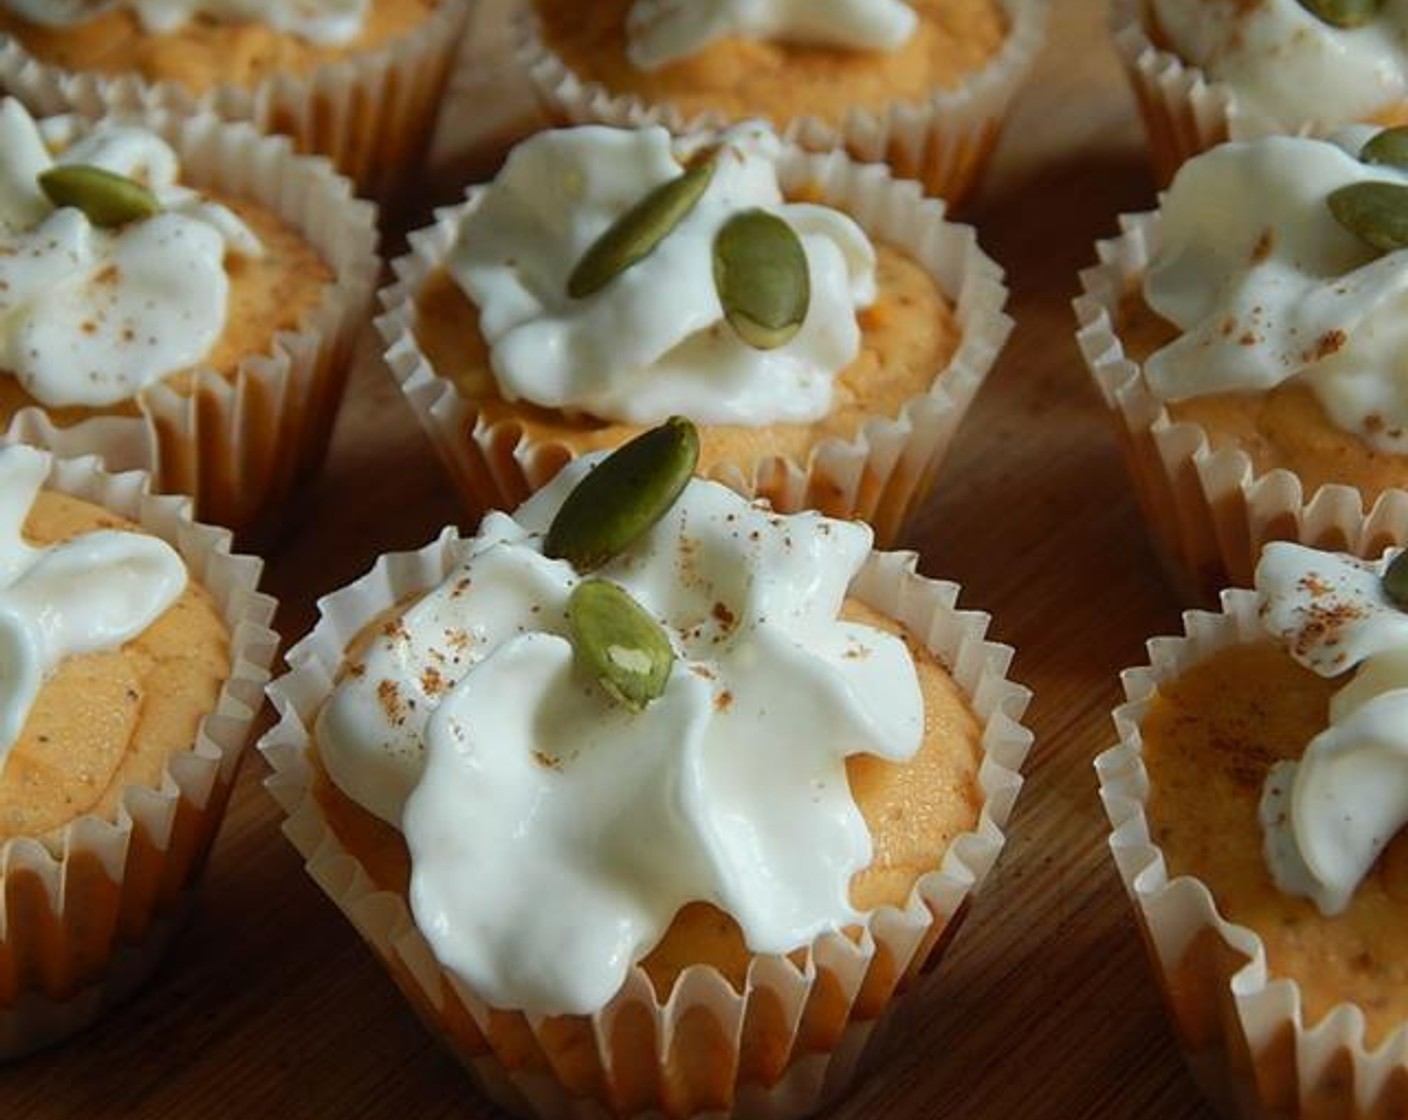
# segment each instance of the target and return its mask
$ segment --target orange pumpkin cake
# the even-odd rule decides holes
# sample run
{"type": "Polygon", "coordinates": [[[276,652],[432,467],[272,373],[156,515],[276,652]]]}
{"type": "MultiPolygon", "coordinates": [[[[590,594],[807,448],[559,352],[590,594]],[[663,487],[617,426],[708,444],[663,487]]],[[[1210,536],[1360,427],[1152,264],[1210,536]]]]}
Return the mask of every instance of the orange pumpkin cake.
{"type": "Polygon", "coordinates": [[[0,701],[0,1057],[14,1057],[71,1034],[135,989],[155,965],[184,913],[220,823],[278,638],[266,628],[275,604],[255,592],[259,562],[229,554],[229,533],[190,522],[184,499],[150,497],[143,475],[105,475],[90,460],[60,461],[30,447],[0,447],[3,624],[0,633],[7,668],[0,701]]]}
{"type": "Polygon", "coordinates": [[[761,1093],[783,1116],[809,1113],[843,1084],[841,1067],[820,1080],[798,1060],[830,1062],[909,986],[970,893],[958,866],[995,857],[1006,810],[996,789],[1014,782],[1026,735],[994,724],[996,710],[1020,713],[1022,691],[991,677],[985,690],[951,675],[956,647],[918,638],[943,632],[963,645],[981,632],[939,624],[937,587],[870,549],[866,527],[810,514],[780,515],[717,484],[688,477],[697,437],[676,419],[612,453],[577,460],[513,515],[490,513],[471,542],[450,539],[379,568],[328,606],[364,625],[345,648],[323,624],[290,656],[294,678],[273,688],[285,719],[264,741],[296,841],[320,866],[329,855],[363,870],[351,890],[329,889],[348,914],[380,892],[389,926],[363,930],[421,1014],[468,1064],[493,1063],[487,1082],[512,1109],[549,1115],[563,1100],[587,1098],[615,1116],[746,1112],[761,1093]],[[303,688],[304,673],[332,669],[318,690],[303,688]],[[662,1056],[649,1037],[676,1040],[662,1056]]]}

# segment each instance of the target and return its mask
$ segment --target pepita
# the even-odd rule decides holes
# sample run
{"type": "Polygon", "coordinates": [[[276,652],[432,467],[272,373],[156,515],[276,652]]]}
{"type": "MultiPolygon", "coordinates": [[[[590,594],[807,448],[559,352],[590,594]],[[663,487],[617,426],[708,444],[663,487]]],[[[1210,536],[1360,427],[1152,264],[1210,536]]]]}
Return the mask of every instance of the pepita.
{"type": "Polygon", "coordinates": [[[743,341],[756,349],[773,349],[786,343],[800,331],[810,304],[810,279],[805,251],[799,237],[781,217],[756,208],[734,215],[717,233],[713,249],[714,282],[728,322],[743,341]]]}
{"type": "Polygon", "coordinates": [[[1389,565],[1382,578],[1382,586],[1387,597],[1400,609],[1408,610],[1408,548],[1399,553],[1389,565]]]}
{"type": "Polygon", "coordinates": [[[604,579],[589,579],[578,583],[569,596],[566,609],[571,639],[576,654],[593,677],[618,702],[638,713],[664,693],[674,662],[674,652],[665,629],[622,588],[604,579]]]}
{"type": "Polygon", "coordinates": [[[1408,170],[1408,127],[1399,126],[1382,130],[1366,142],[1360,152],[1360,160],[1370,164],[1385,165],[1408,170]]]}
{"type": "Polygon", "coordinates": [[[568,560],[580,571],[593,571],[617,555],[652,527],[669,510],[692,476],[699,454],[698,432],[688,419],[673,416],[662,425],[642,433],[602,460],[568,495],[551,524],[543,548],[548,557],[568,560]]]}
{"type": "Polygon", "coordinates": [[[1380,182],[1359,182],[1337,189],[1328,196],[1327,205],[1338,222],[1368,245],[1382,252],[1389,252],[1408,246],[1408,185],[1380,182]]]}
{"type": "Polygon", "coordinates": [[[1378,13],[1383,0],[1300,0],[1301,5],[1314,16],[1326,24],[1343,29],[1359,27],[1368,22],[1378,13]]]}
{"type": "Polygon", "coordinates": [[[693,209],[707,188],[713,176],[715,164],[712,159],[686,169],[681,175],[654,188],[620,216],[595,240],[576,264],[567,282],[567,293],[574,299],[585,298],[602,289],[623,272],[650,254],[663,239],[668,236],[693,209]]]}
{"type": "Polygon", "coordinates": [[[55,166],[39,175],[37,181],[44,194],[58,207],[73,207],[81,210],[96,227],[111,228],[156,215],[161,209],[160,203],[150,189],[135,180],[100,167],[75,164],[55,166]]]}

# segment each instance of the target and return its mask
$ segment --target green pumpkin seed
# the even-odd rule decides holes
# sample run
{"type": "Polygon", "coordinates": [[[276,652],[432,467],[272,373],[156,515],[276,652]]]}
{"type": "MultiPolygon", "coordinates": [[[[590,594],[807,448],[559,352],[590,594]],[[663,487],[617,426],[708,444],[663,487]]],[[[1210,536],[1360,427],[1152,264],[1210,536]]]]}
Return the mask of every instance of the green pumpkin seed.
{"type": "Polygon", "coordinates": [[[585,252],[574,268],[567,282],[567,292],[571,298],[578,299],[594,294],[653,251],[693,209],[707,188],[713,176],[715,164],[712,159],[691,167],[675,178],[657,186],[616,219],[585,252]]]}
{"type": "Polygon", "coordinates": [[[1326,24],[1343,29],[1360,27],[1374,18],[1382,4],[1382,0],[1300,0],[1301,5],[1314,16],[1326,24]]]}
{"type": "Polygon", "coordinates": [[[1361,149],[1359,157],[1362,161],[1370,164],[1385,165],[1408,170],[1408,127],[1400,126],[1383,130],[1370,139],[1361,149]]]}
{"type": "Polygon", "coordinates": [[[551,524],[543,548],[548,557],[566,559],[580,571],[593,571],[628,547],[665,515],[689,481],[699,457],[698,431],[688,419],[673,416],[664,424],[639,435],[600,462],[568,495],[551,524]]]}
{"type": "Polygon", "coordinates": [[[59,207],[73,207],[82,211],[95,226],[111,228],[156,215],[162,208],[151,190],[139,182],[103,168],[87,165],[59,165],[38,175],[38,184],[49,200],[59,207]]]}
{"type": "Polygon", "coordinates": [[[714,282],[728,322],[746,344],[764,350],[779,347],[796,335],[805,320],[810,301],[810,279],[805,251],[796,233],[782,218],[756,208],[733,216],[718,232],[713,249],[714,282]]]}
{"type": "Polygon", "coordinates": [[[1408,186],[1385,182],[1360,182],[1337,189],[1328,196],[1327,203],[1332,214],[1341,225],[1370,246],[1383,252],[1390,252],[1408,246],[1408,186]]]}
{"type": "Polygon", "coordinates": [[[1400,609],[1408,610],[1408,548],[1399,553],[1389,565],[1382,578],[1382,586],[1387,597],[1400,609]]]}
{"type": "Polygon", "coordinates": [[[674,651],[663,628],[627,592],[615,584],[601,579],[589,579],[578,584],[569,596],[566,609],[571,638],[576,654],[590,673],[614,699],[637,713],[664,693],[674,662],[674,651]]]}

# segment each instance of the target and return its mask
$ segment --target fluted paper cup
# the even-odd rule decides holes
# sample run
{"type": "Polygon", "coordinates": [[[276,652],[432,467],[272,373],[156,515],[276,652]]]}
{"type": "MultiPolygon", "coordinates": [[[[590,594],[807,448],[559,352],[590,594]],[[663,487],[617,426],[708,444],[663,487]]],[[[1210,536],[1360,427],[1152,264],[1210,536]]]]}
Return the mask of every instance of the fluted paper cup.
{"type": "Polygon", "coordinates": [[[1187,64],[1174,53],[1154,45],[1146,26],[1147,0],[1111,0],[1110,26],[1117,52],[1136,97],[1148,138],[1158,183],[1165,186],[1185,160],[1229,139],[1247,139],[1247,129],[1237,112],[1234,95],[1227,85],[1209,80],[1199,68],[1187,64]]]}
{"type": "MultiPolygon", "coordinates": [[[[952,308],[961,339],[945,367],[933,371],[928,390],[906,401],[896,415],[870,415],[850,439],[828,437],[815,441],[804,461],[768,454],[747,462],[716,463],[701,472],[748,496],[765,497],[781,512],[815,508],[833,517],[868,521],[882,544],[890,544],[929,493],[960,424],[1007,339],[1013,324],[1003,310],[1007,296],[1001,268],[980,250],[973,228],[947,221],[943,203],[924,197],[915,182],[895,180],[881,165],[856,163],[839,153],[815,155],[788,144],[776,168],[784,194],[802,194],[850,214],[872,237],[901,248],[930,275],[952,308]]],[[[430,277],[442,269],[463,221],[479,204],[485,188],[472,188],[463,204],[438,212],[435,223],[411,236],[411,251],[393,263],[396,280],[379,294],[383,312],[376,322],[385,346],[385,360],[474,516],[490,508],[515,508],[582,451],[556,439],[536,439],[513,417],[493,421],[447,377],[437,372],[415,338],[416,303],[430,277]]]]}
{"type": "Polygon", "coordinates": [[[920,877],[904,908],[883,908],[871,914],[859,938],[827,934],[798,955],[753,958],[740,992],[716,969],[700,965],[686,969],[663,1001],[639,965],[604,1009],[590,1015],[545,1018],[492,1009],[434,958],[401,893],[382,890],[330,826],[313,791],[318,778],[310,730],[336,679],[348,642],[369,622],[442,582],[467,555],[469,543],[450,530],[418,552],[387,555],[365,577],[322,601],[320,622],[288,656],[291,670],[269,688],[281,720],[260,743],[275,772],[268,787],[289,815],[284,830],[306,858],[309,872],[359,931],[430,1029],[451,1049],[490,1097],[515,1113],[551,1118],[741,1116],[780,1120],[813,1112],[847,1088],[887,1010],[934,963],[999,855],[1031,736],[1019,723],[1029,694],[1005,678],[1011,650],[984,640],[987,617],[955,608],[957,587],[917,576],[911,554],[874,553],[851,587],[851,594],[904,624],[950,670],[984,727],[979,782],[984,798],[977,827],[952,841],[939,869],[920,877]]]}
{"type": "Polygon", "coordinates": [[[182,162],[182,182],[262,204],[313,247],[333,274],[299,331],[278,334],[264,350],[244,356],[232,376],[199,367],[188,377],[152,382],[136,396],[137,416],[102,415],[61,426],[39,405],[27,407],[12,416],[4,435],[67,456],[97,454],[110,470],[150,471],[157,490],[193,495],[199,516],[243,531],[259,527],[277,515],[279,504],[321,465],[377,277],[375,207],[353,198],[349,181],[333,172],[325,160],[293,156],[287,139],[262,136],[247,125],[229,125],[209,116],[189,118],[155,111],[131,118],[112,118],[147,127],[172,144],[182,162]]]}
{"type": "Polygon", "coordinates": [[[1096,759],[1102,798],[1113,830],[1109,843],[1191,1072],[1224,1115],[1264,1120],[1334,1116],[1337,1120],[1374,1120],[1403,1115],[1408,1107],[1408,1022],[1399,1026],[1373,1049],[1366,1045],[1364,1012],[1352,1004],[1341,1003],[1316,1023],[1305,1022],[1300,986],[1293,977],[1271,975],[1263,942],[1255,932],[1224,917],[1206,884],[1191,876],[1170,877],[1163,853],[1151,837],[1146,813],[1151,783],[1142,758],[1141,724],[1158,688],[1221,650],[1266,639],[1252,591],[1235,590],[1224,593],[1221,614],[1194,611],[1185,615],[1186,635],[1149,642],[1150,665],[1123,674],[1126,701],[1114,714],[1120,743],[1096,759]]]}
{"type": "Polygon", "coordinates": [[[1122,236],[1097,244],[1099,264],[1081,274],[1083,293],[1075,302],[1079,346],[1109,412],[1151,537],[1172,581],[1186,601],[1207,604],[1227,585],[1250,586],[1262,545],[1272,540],[1289,540],[1319,548],[1376,558],[1388,546],[1408,543],[1408,491],[1397,488],[1384,491],[1371,505],[1352,485],[1328,485],[1309,495],[1296,473],[1280,468],[1258,473],[1248,454],[1237,448],[1212,449],[1205,429],[1191,422],[1175,422],[1148,385],[1140,363],[1128,355],[1120,338],[1123,301],[1135,294],[1158,244],[1160,221],[1156,212],[1121,217],[1122,236]]]}
{"type": "Polygon", "coordinates": [[[94,119],[113,113],[165,112],[177,116],[212,114],[231,121],[250,121],[259,131],[288,135],[299,153],[324,155],[371,197],[387,199],[421,167],[472,0],[446,0],[419,28],[380,47],[320,67],[307,76],[278,75],[249,87],[223,83],[201,94],[173,81],[148,81],[136,74],[115,76],[68,70],[39,60],[13,36],[0,33],[0,84],[40,114],[75,112],[94,119]]]}
{"type": "Polygon", "coordinates": [[[0,1059],[13,1058],[70,1035],[139,986],[157,962],[185,910],[218,829],[244,748],[249,744],[279,637],[268,627],[277,604],[257,590],[261,561],[231,553],[229,531],[193,522],[187,498],[152,495],[149,478],[141,473],[107,474],[93,458],[70,460],[51,458],[46,488],[78,497],[127,518],[177,548],[192,577],[209,592],[231,635],[231,670],[212,711],[200,721],[194,742],[168,755],[159,785],[126,787],[113,820],[85,813],[54,833],[0,842],[0,1059]]]}
{"type": "MultiPolygon", "coordinates": [[[[843,151],[858,161],[888,163],[897,178],[916,179],[926,190],[956,206],[973,190],[999,135],[1005,114],[1032,67],[1045,38],[1048,0],[1001,0],[1009,20],[1008,36],[994,57],[952,89],[938,89],[924,100],[895,102],[879,110],[852,107],[838,126],[808,114],[771,122],[778,133],[809,150],[819,152],[843,151]]],[[[679,135],[720,129],[739,122],[716,112],[688,115],[670,103],[648,103],[636,95],[614,92],[596,82],[577,77],[543,40],[536,15],[527,8],[517,18],[517,57],[530,77],[545,112],[558,124],[597,123],[627,127],[659,123],[679,135]]]]}

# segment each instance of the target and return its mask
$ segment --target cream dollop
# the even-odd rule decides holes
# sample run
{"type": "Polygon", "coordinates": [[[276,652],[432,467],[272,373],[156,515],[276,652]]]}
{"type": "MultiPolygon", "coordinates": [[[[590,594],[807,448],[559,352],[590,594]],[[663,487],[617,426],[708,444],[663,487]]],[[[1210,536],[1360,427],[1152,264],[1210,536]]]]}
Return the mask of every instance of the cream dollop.
{"type": "Polygon", "coordinates": [[[18,738],[46,678],[65,657],[115,648],[139,635],[176,601],[188,581],[185,566],[173,548],[158,538],[127,531],[103,530],[87,533],[60,544],[35,549],[23,541],[22,527],[48,472],[46,457],[29,447],[13,446],[0,449],[0,665],[0,769],[18,738]]]}
{"type": "Polygon", "coordinates": [[[1381,581],[1392,557],[1375,562],[1284,543],[1267,544],[1255,575],[1264,627],[1302,664],[1325,678],[1353,672],[1353,678],[1331,698],[1329,726],[1310,741],[1299,761],[1277,763],[1267,778],[1260,808],[1266,858],[1275,882],[1286,892],[1310,898],[1327,916],[1342,912],[1388,842],[1408,823],[1408,614],[1387,598],[1381,581]]]}
{"type": "Polygon", "coordinates": [[[636,0],[627,16],[627,55],[634,65],[647,71],[697,53],[719,38],[733,37],[864,50],[894,51],[913,35],[919,20],[905,0],[636,0]]]}
{"type": "Polygon", "coordinates": [[[122,7],[132,10],[148,33],[166,33],[174,31],[194,20],[205,18],[227,23],[258,22],[318,45],[338,45],[352,42],[364,28],[370,0],[0,0],[2,4],[29,21],[45,26],[58,27],[77,25],[111,9],[122,7]]]}
{"type": "Polygon", "coordinates": [[[1235,90],[1240,136],[1254,136],[1312,128],[1315,132],[1366,119],[1408,97],[1408,1],[1388,0],[1365,25],[1350,29],[1337,28],[1315,17],[1297,0],[1199,0],[1151,0],[1153,17],[1167,41],[1181,57],[1235,90]]]}
{"type": "Polygon", "coordinates": [[[0,100],[0,369],[17,378],[29,394],[44,405],[104,407],[132,398],[144,385],[197,364],[220,337],[226,321],[229,280],[224,263],[228,254],[255,258],[263,251],[257,238],[233,212],[176,183],[179,169],[176,153],[155,134],[134,126],[108,125],[79,136],[71,117],[36,124],[16,100],[0,100]],[[37,176],[54,165],[91,164],[148,184],[164,208],[156,216],[112,229],[95,227],[77,208],[55,208],[38,188],[37,176]]]}
{"type": "Polygon", "coordinates": [[[710,185],[695,207],[651,253],[590,296],[574,300],[566,291],[567,279],[586,250],[618,217],[654,187],[683,173],[680,155],[663,127],[628,130],[591,126],[541,133],[515,148],[495,182],[477,196],[448,259],[449,272],[480,311],[480,327],[491,348],[491,364],[503,396],[547,407],[580,410],[608,420],[651,425],[679,413],[699,422],[750,425],[815,421],[830,411],[834,377],[858,356],[861,336],[856,311],[875,300],[874,249],[853,220],[822,205],[784,203],[774,169],[781,142],[766,128],[745,124],[723,135],[710,185]],[[745,344],[728,325],[714,284],[713,238],[730,216],[755,207],[779,215],[791,225],[804,246],[810,272],[811,306],[800,331],[784,346],[762,351],[745,344]]]}
{"type": "Polygon", "coordinates": [[[810,514],[780,516],[711,482],[695,480],[660,524],[595,575],[616,581],[665,626],[678,657],[663,696],[637,715],[615,704],[574,660],[564,608],[579,575],[568,563],[543,557],[540,543],[559,505],[595,461],[577,460],[514,515],[488,514],[463,566],[398,618],[384,624],[321,712],[316,730],[320,756],[341,789],[405,833],[413,863],[411,908],[438,958],[492,1004],[540,1014],[583,1013],[603,1007],[688,901],[711,901],[737,919],[751,950],[785,953],[858,919],[848,896],[849,878],[871,861],[871,838],[846,782],[845,757],[858,752],[907,759],[922,742],[924,715],[915,666],[900,638],[837,618],[849,584],[869,552],[867,527],[810,514]]]}
{"type": "Polygon", "coordinates": [[[1294,377],[1311,389],[1335,424],[1388,454],[1408,454],[1408,250],[1379,254],[1340,225],[1325,201],[1335,189],[1354,183],[1385,182],[1408,185],[1408,171],[1360,162],[1356,154],[1375,129],[1344,129],[1335,142],[1283,137],[1221,146],[1189,161],[1177,174],[1162,203],[1159,246],[1145,277],[1144,294],[1147,305],[1182,331],[1179,337],[1150,356],[1144,365],[1148,383],[1162,399],[1177,400],[1213,393],[1265,390],[1294,377]]]}

